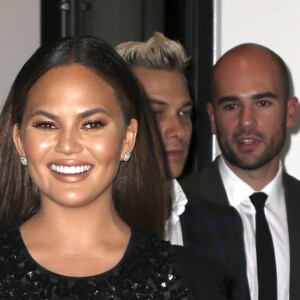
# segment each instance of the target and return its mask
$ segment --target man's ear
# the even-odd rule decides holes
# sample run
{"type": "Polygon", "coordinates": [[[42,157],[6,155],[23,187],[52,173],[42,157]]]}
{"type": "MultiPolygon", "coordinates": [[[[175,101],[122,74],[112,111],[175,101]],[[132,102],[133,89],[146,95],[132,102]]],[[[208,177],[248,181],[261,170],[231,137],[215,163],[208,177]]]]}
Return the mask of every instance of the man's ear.
{"type": "Polygon", "coordinates": [[[298,115],[298,109],[299,105],[298,98],[296,97],[292,97],[288,99],[287,108],[287,116],[286,127],[288,128],[292,128],[296,124],[298,115]]]}
{"type": "Polygon", "coordinates": [[[215,116],[215,114],[213,106],[211,102],[210,102],[208,103],[207,104],[207,110],[210,122],[211,132],[212,134],[216,134],[215,116]]]}
{"type": "Polygon", "coordinates": [[[124,160],[124,157],[126,153],[130,153],[133,151],[135,144],[137,134],[138,130],[138,123],[136,119],[131,119],[130,123],[126,130],[126,134],[124,139],[123,146],[121,154],[120,160],[124,160]]]}
{"type": "Polygon", "coordinates": [[[23,144],[20,135],[20,131],[19,124],[14,124],[13,127],[13,140],[16,148],[20,156],[25,157],[25,154],[23,144]]]}

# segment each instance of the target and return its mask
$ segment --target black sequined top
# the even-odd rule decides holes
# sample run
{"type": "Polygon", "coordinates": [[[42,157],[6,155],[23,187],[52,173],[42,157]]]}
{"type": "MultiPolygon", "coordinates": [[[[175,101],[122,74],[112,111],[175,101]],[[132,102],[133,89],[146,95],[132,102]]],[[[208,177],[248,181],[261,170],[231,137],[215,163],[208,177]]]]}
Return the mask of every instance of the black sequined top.
{"type": "Polygon", "coordinates": [[[29,254],[24,244],[18,228],[14,228],[0,234],[0,299],[24,299],[28,300],[39,299],[99,299],[103,300],[110,299],[118,300],[145,299],[153,299],[157,300],[164,299],[189,299],[189,293],[183,281],[181,270],[177,263],[172,247],[168,242],[161,241],[152,235],[133,230],[128,247],[121,261],[112,269],[102,274],[86,277],[69,277],[53,273],[40,266],[29,254]]]}

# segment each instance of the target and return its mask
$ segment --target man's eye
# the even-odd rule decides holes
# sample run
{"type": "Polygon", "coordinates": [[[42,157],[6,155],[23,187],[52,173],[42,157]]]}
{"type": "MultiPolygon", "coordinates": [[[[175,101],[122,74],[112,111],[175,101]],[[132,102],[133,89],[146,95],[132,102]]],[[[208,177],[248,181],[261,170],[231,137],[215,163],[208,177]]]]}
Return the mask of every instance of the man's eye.
{"type": "Polygon", "coordinates": [[[267,100],[260,100],[258,103],[259,106],[263,106],[263,107],[271,105],[271,102],[267,100]]]}
{"type": "Polygon", "coordinates": [[[97,129],[103,127],[105,125],[104,122],[103,122],[99,120],[95,121],[89,121],[84,123],[83,127],[87,129],[94,130],[92,129],[97,129]]]}
{"type": "Polygon", "coordinates": [[[158,117],[158,116],[162,115],[163,111],[159,110],[156,110],[152,109],[152,111],[154,115],[154,116],[158,117]]]}
{"type": "Polygon", "coordinates": [[[192,112],[189,110],[185,111],[181,111],[177,114],[179,114],[179,116],[184,117],[191,118],[192,112]]]}
{"type": "Polygon", "coordinates": [[[53,122],[49,122],[47,121],[48,122],[42,121],[44,122],[37,122],[33,124],[33,127],[43,129],[49,130],[51,129],[55,129],[57,128],[55,124],[53,122]]]}
{"type": "Polygon", "coordinates": [[[237,105],[232,103],[231,104],[227,104],[222,107],[226,110],[233,110],[237,108],[237,105]]]}

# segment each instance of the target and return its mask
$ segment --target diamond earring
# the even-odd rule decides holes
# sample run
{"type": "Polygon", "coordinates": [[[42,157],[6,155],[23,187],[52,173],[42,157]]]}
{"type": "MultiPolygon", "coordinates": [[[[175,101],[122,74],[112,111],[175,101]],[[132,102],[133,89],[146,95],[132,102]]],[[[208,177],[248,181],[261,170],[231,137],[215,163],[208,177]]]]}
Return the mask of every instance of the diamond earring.
{"type": "Polygon", "coordinates": [[[130,152],[126,152],[124,156],[124,161],[127,161],[125,162],[129,161],[130,157],[131,157],[131,153],[130,152]]]}
{"type": "Polygon", "coordinates": [[[21,155],[20,160],[22,165],[26,166],[27,165],[27,161],[26,157],[22,157],[21,155]]]}

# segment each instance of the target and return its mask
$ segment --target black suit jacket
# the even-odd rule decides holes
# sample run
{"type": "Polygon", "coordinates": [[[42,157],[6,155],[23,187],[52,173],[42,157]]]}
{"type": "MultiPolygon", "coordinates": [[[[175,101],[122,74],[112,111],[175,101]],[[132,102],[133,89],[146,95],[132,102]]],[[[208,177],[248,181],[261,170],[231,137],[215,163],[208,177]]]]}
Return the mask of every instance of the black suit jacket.
{"type": "Polygon", "coordinates": [[[224,268],[226,276],[224,278],[224,282],[220,284],[224,290],[225,295],[228,295],[229,299],[234,299],[239,300],[250,299],[249,290],[246,272],[246,264],[243,239],[243,229],[241,220],[239,214],[233,207],[216,205],[205,200],[188,192],[184,192],[189,200],[180,219],[184,245],[192,249],[200,257],[205,257],[216,260],[224,268]]]}
{"type": "Polygon", "coordinates": [[[228,272],[226,268],[215,260],[205,256],[199,256],[199,253],[188,247],[174,246],[175,254],[183,275],[183,279],[190,292],[189,299],[194,300],[205,299],[210,300],[245,299],[243,298],[233,298],[227,290],[227,284],[226,280],[228,272]]]}
{"type": "MultiPolygon", "coordinates": [[[[300,181],[299,181],[285,172],[283,172],[283,183],[285,191],[285,196],[287,212],[288,226],[289,231],[290,251],[290,300],[300,300],[300,181]]],[[[184,189],[218,204],[229,205],[229,203],[225,188],[222,181],[218,165],[218,157],[217,159],[195,175],[191,175],[185,178],[180,182],[184,189]]]]}

